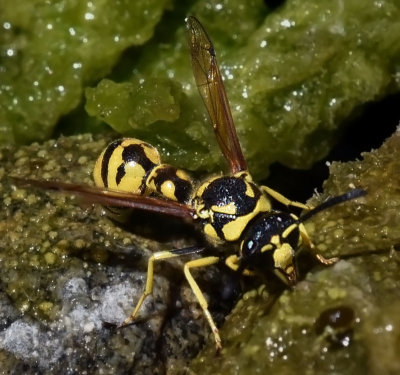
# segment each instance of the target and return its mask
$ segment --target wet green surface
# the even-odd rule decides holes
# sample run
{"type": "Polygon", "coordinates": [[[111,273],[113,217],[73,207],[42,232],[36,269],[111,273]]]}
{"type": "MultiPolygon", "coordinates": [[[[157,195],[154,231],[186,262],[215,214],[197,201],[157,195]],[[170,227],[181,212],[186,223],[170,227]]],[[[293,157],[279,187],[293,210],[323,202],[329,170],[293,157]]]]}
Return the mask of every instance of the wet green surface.
{"type": "Polygon", "coordinates": [[[364,104],[398,90],[399,45],[396,39],[400,32],[400,8],[397,0],[373,1],[350,0],[345,2],[289,0],[271,13],[261,0],[253,0],[245,5],[234,0],[228,0],[222,3],[214,1],[189,1],[170,5],[168,1],[154,3],[117,1],[110,5],[95,1],[79,3],[67,0],[49,4],[25,1],[6,2],[0,6],[1,40],[1,59],[0,141],[4,143],[43,139],[51,135],[60,117],[75,112],[63,119],[63,126],[79,132],[84,128],[98,131],[100,123],[90,119],[81,106],[83,90],[85,92],[87,113],[105,122],[124,134],[133,134],[159,147],[167,161],[192,170],[218,170],[223,165],[205,113],[193,81],[186,43],[184,17],[189,14],[197,16],[204,24],[214,42],[240,138],[253,173],[257,179],[268,175],[268,164],[278,161],[292,167],[307,167],[327,154],[335,142],[342,122],[352,116],[364,104]],[[111,72],[107,80],[95,83],[111,72]]]}
{"type": "MultiPolygon", "coordinates": [[[[343,259],[332,267],[309,267],[309,259],[300,257],[299,266],[306,278],[289,291],[275,281],[245,295],[221,329],[224,349],[217,359],[212,339],[203,338],[210,331],[194,298],[178,273],[181,263],[161,267],[154,298],[142,313],[151,317],[126,330],[114,330],[106,324],[118,324],[129,314],[143,287],[147,257],[156,250],[193,244],[200,238],[185,227],[162,239],[139,218],[132,234],[106,219],[100,207],[87,206],[68,196],[14,187],[8,175],[42,178],[92,184],[91,171],[98,153],[114,135],[67,137],[27,147],[7,146],[0,151],[1,204],[0,223],[0,260],[2,267],[0,287],[0,361],[4,370],[18,373],[85,372],[181,373],[185,371],[202,374],[307,373],[399,373],[400,367],[398,356],[400,304],[396,302],[399,294],[399,161],[400,137],[396,133],[380,150],[365,154],[361,162],[333,164],[322,195],[312,200],[312,205],[357,186],[367,189],[367,196],[323,212],[306,223],[311,239],[325,256],[338,256],[343,259]],[[325,311],[352,311],[354,317],[338,328],[319,328],[325,311]],[[205,339],[207,346],[187,371],[183,364],[195,355],[205,339]]],[[[214,41],[244,151],[255,179],[267,176],[269,164],[277,160],[293,167],[305,167],[327,154],[336,140],[342,121],[350,118],[363,104],[399,90],[399,61],[400,7],[397,1],[350,0],[345,2],[290,0],[271,14],[262,1],[239,2],[228,0],[223,3],[209,1],[177,3],[113,3],[61,1],[50,3],[17,1],[0,3],[0,142],[6,144],[46,139],[52,134],[61,116],[68,131],[97,130],[101,119],[120,132],[142,138],[158,146],[165,160],[192,170],[219,170],[224,166],[191,74],[183,18],[192,13],[202,21],[214,41]]],[[[213,301],[211,311],[221,321],[220,292],[224,273],[213,269],[203,275],[205,291],[213,301]]]]}
{"type": "MultiPolygon", "coordinates": [[[[342,259],[332,267],[315,266],[292,290],[277,292],[269,286],[250,292],[242,299],[229,317],[221,330],[224,348],[217,361],[212,339],[206,350],[191,364],[189,373],[226,374],[249,374],[269,372],[291,374],[305,373],[376,374],[394,374],[400,370],[400,362],[398,358],[400,297],[400,260],[398,251],[400,244],[399,223],[400,219],[399,166],[400,135],[397,131],[379,150],[363,154],[363,161],[333,164],[330,169],[332,174],[325,183],[323,195],[310,201],[314,205],[327,197],[342,193],[355,186],[367,189],[366,196],[324,211],[311,219],[306,226],[318,250],[325,256],[337,256],[342,259]],[[340,310],[343,306],[353,312],[354,318],[351,322],[344,321],[344,327],[334,329],[327,327],[321,331],[316,321],[329,309],[340,310]]],[[[306,259],[299,256],[299,269],[306,259]]]]}

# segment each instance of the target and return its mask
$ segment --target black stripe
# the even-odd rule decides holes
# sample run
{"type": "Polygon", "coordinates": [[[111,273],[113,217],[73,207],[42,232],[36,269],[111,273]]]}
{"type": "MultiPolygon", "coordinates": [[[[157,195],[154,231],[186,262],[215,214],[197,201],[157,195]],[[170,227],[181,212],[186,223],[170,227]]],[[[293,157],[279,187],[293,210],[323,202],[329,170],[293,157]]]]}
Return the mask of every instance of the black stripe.
{"type": "Polygon", "coordinates": [[[103,156],[101,168],[101,176],[103,183],[105,187],[108,187],[108,181],[107,183],[108,178],[109,170],[108,168],[110,159],[115,150],[123,141],[123,139],[122,139],[114,141],[110,144],[109,145],[106,149],[103,156]]]}

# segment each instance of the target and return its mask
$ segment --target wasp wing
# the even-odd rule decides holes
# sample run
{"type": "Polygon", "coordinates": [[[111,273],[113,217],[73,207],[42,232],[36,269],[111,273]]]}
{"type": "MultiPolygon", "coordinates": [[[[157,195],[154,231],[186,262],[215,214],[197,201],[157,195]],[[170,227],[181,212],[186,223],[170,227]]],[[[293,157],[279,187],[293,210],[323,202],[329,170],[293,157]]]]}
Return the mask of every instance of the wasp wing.
{"type": "Polygon", "coordinates": [[[186,219],[193,219],[194,215],[194,211],[191,207],[174,201],[122,192],[93,186],[73,184],[56,181],[51,181],[19,178],[13,177],[14,182],[19,186],[24,187],[29,186],[33,186],[48,190],[55,190],[79,195],[87,201],[91,203],[98,203],[107,206],[131,208],[150,212],[164,214],[186,219]]]}
{"type": "Polygon", "coordinates": [[[188,40],[193,70],[196,83],[206,107],[212,123],[216,138],[224,156],[228,163],[232,173],[247,170],[247,165],[237,135],[224,86],[220,72],[217,64],[216,57],[213,45],[205,30],[199,21],[194,17],[188,17],[186,21],[188,32],[188,40]]]}

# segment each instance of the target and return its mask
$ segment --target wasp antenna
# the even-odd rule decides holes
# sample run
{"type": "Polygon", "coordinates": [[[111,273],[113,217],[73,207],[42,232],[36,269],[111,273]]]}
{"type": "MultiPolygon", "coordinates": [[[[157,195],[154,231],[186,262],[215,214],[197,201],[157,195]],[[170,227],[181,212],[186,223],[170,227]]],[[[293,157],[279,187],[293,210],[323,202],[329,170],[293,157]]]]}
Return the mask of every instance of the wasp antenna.
{"type": "Polygon", "coordinates": [[[305,214],[299,218],[298,222],[305,222],[311,217],[320,212],[326,209],[341,203],[354,199],[361,197],[366,195],[367,191],[364,189],[353,189],[344,194],[333,197],[327,200],[305,214]]]}

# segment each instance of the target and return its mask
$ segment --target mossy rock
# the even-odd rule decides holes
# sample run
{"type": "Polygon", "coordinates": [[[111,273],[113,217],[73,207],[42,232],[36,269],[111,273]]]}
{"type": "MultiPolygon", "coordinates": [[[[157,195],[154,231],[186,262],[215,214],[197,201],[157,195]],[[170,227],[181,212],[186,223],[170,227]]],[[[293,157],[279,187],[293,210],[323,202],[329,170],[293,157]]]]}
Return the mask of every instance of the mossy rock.
{"type": "MultiPolygon", "coordinates": [[[[306,227],[317,249],[326,257],[336,256],[342,259],[331,267],[315,266],[293,289],[276,292],[267,285],[247,293],[237,305],[222,327],[221,332],[224,347],[217,361],[214,344],[211,338],[207,347],[190,366],[189,374],[249,374],[269,372],[291,374],[303,373],[380,374],[398,373],[400,366],[398,355],[400,298],[400,260],[398,251],[400,244],[400,201],[398,172],[400,165],[400,133],[396,132],[380,149],[363,154],[363,160],[345,163],[333,163],[330,168],[331,175],[324,185],[323,193],[312,198],[308,203],[316,205],[327,198],[357,187],[366,189],[367,193],[364,197],[344,203],[321,212],[307,222],[306,227]],[[329,324],[327,315],[339,325],[329,324]],[[321,330],[321,319],[326,323],[321,330]]],[[[298,262],[305,260],[300,256],[298,262]]]]}

